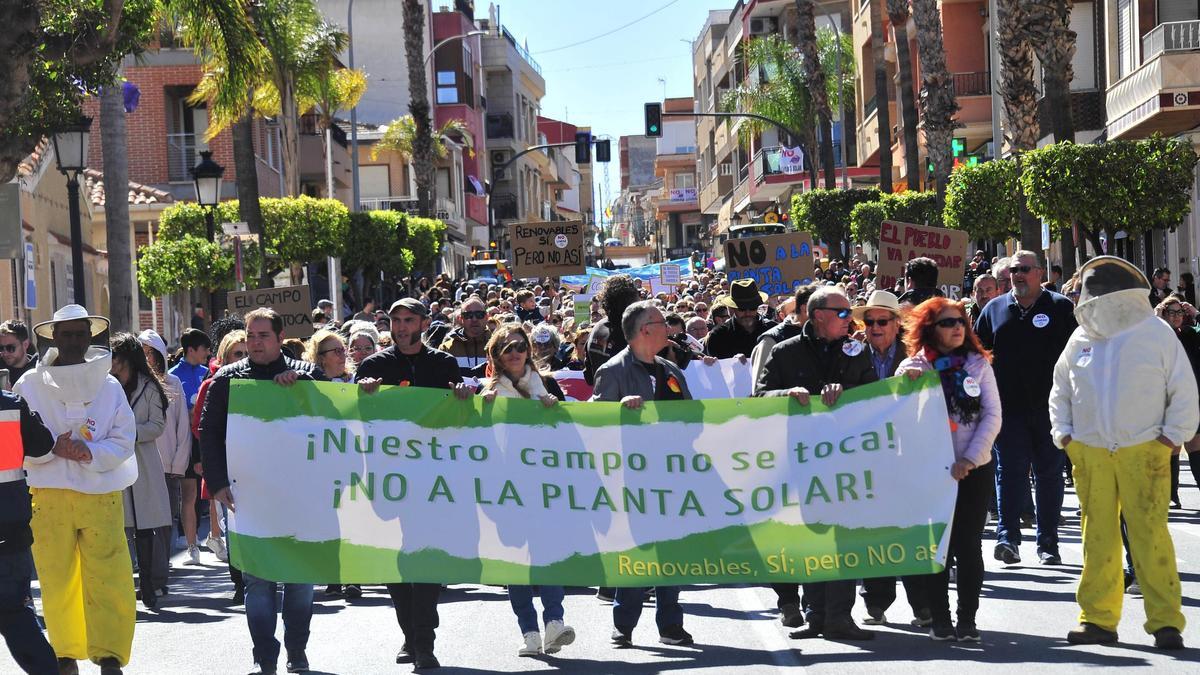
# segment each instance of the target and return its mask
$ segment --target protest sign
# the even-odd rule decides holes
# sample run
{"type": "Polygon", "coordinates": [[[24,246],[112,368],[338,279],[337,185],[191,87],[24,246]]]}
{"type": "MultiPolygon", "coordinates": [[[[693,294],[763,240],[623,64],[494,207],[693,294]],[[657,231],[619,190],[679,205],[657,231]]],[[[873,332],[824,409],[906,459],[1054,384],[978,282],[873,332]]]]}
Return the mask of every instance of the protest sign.
{"type": "Polygon", "coordinates": [[[694,399],[714,399],[747,398],[753,395],[753,381],[750,362],[743,364],[736,358],[720,359],[712,365],[707,365],[700,359],[691,361],[684,373],[691,394],[694,399]]]}
{"type": "Polygon", "coordinates": [[[450,391],[388,386],[367,397],[352,385],[305,382],[286,388],[267,382],[236,380],[231,383],[227,437],[229,473],[238,507],[230,522],[232,564],[250,574],[296,583],[367,583],[400,582],[637,586],[776,581],[809,582],[934,573],[942,568],[957,489],[948,469],[954,457],[940,380],[932,372],[915,381],[900,377],[848,390],[833,409],[814,401],[806,408],[788,397],[698,401],[647,402],[639,411],[614,403],[562,403],[546,409],[539,401],[506,398],[457,400],[450,391]]]}
{"type": "Polygon", "coordinates": [[[565,395],[567,401],[588,401],[593,393],[593,385],[587,382],[584,372],[566,369],[552,372],[553,376],[565,395]]]}
{"type": "Polygon", "coordinates": [[[515,278],[525,278],[558,277],[583,273],[585,269],[583,253],[583,224],[579,221],[553,222],[511,223],[509,229],[512,256],[510,261],[515,278]]]}
{"type": "Polygon", "coordinates": [[[726,272],[729,279],[753,278],[761,291],[771,295],[784,295],[793,293],[795,288],[812,282],[814,269],[813,246],[810,234],[805,232],[791,232],[789,233],[727,240],[724,245],[726,272]]]}
{"type": "Polygon", "coordinates": [[[892,289],[898,279],[902,280],[906,263],[913,258],[928,257],[936,261],[939,268],[938,285],[947,296],[956,299],[962,295],[962,283],[968,258],[969,235],[963,231],[889,220],[882,222],[880,232],[879,260],[876,272],[876,287],[882,289],[892,289]]]}
{"type": "Polygon", "coordinates": [[[267,307],[276,311],[283,320],[283,338],[306,338],[312,335],[314,331],[311,319],[312,306],[309,285],[292,286],[229,292],[227,296],[227,303],[230,313],[243,316],[250,311],[262,307],[267,307]]]}
{"type": "Polygon", "coordinates": [[[663,263],[660,268],[660,281],[663,285],[670,286],[677,286],[681,284],[681,269],[678,264],[668,263],[663,263]]]}

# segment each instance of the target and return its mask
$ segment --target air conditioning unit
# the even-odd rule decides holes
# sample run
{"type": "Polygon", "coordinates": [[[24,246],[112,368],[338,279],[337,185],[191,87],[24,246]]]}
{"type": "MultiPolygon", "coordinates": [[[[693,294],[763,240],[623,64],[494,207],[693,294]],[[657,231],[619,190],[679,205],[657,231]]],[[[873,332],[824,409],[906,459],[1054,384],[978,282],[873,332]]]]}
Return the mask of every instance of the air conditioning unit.
{"type": "Polygon", "coordinates": [[[752,36],[769,35],[777,32],[778,26],[777,18],[773,17],[759,17],[757,18],[752,18],[750,22],[750,29],[749,34],[752,36]]]}
{"type": "Polygon", "coordinates": [[[509,156],[507,152],[503,151],[492,151],[490,154],[493,179],[497,181],[507,180],[506,172],[502,170],[502,166],[509,161],[509,156]]]}

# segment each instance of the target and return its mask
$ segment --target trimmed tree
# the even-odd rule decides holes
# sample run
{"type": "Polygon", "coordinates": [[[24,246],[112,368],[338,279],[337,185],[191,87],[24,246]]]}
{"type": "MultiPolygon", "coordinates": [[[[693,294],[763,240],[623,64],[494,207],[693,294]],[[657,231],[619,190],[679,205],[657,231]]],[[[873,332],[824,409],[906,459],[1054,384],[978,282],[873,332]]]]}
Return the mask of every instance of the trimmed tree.
{"type": "Polygon", "coordinates": [[[878,242],[881,224],[885,220],[891,220],[942,227],[942,212],[938,205],[937,194],[931,191],[923,192],[906,192],[880,195],[877,200],[858,204],[851,210],[849,221],[856,240],[860,242],[878,242]]]}
{"type": "Polygon", "coordinates": [[[347,276],[354,280],[356,271],[361,271],[362,286],[354,289],[357,302],[373,295],[382,275],[386,278],[396,278],[409,274],[413,267],[414,255],[406,246],[408,237],[408,215],[397,211],[365,211],[351,213],[342,261],[343,269],[347,276]]]}
{"type": "Polygon", "coordinates": [[[880,199],[880,192],[875,188],[857,189],[846,190],[836,189],[831,190],[819,189],[795,195],[792,201],[790,218],[794,226],[800,230],[809,232],[818,240],[831,245],[837,245],[845,254],[850,251],[851,234],[849,225],[851,212],[855,206],[864,202],[874,201],[880,199]]]}
{"type": "Polygon", "coordinates": [[[209,292],[233,286],[234,259],[221,249],[220,245],[207,241],[203,238],[188,234],[179,239],[157,241],[154,245],[140,247],[137,268],[137,278],[139,286],[146,295],[154,297],[190,289],[203,289],[209,292]]]}
{"type": "Polygon", "coordinates": [[[973,239],[1000,240],[1020,237],[1020,205],[1022,196],[1019,183],[1019,172],[1016,162],[1010,158],[987,162],[976,166],[962,166],[953,171],[948,185],[943,219],[947,227],[968,232],[973,239]]]}

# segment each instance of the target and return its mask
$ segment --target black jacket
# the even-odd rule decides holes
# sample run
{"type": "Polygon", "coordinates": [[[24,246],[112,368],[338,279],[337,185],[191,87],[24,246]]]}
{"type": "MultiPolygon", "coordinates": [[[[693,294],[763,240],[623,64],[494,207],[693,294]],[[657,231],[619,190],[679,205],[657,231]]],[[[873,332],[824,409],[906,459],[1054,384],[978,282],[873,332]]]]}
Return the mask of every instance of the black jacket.
{"type": "Polygon", "coordinates": [[[877,380],[865,345],[846,338],[830,342],[817,338],[815,328],[811,321],[805,324],[801,334],[775,345],[768,356],[754,389],[755,396],[786,396],[788,390],[794,387],[803,387],[816,397],[827,383],[838,383],[847,389],[877,380]]]}
{"type": "Polygon", "coordinates": [[[23,374],[35,368],[38,363],[38,356],[36,352],[28,354],[24,365],[16,367],[9,367],[9,378],[10,386],[18,381],[23,374]]]}
{"type": "Polygon", "coordinates": [[[234,379],[259,380],[271,380],[285,371],[296,370],[301,374],[300,380],[326,381],[324,374],[312,364],[281,355],[276,361],[266,365],[259,365],[246,358],[223,367],[214,375],[207,391],[199,426],[200,445],[205,478],[209,491],[214,494],[229,485],[226,448],[226,436],[230,383],[234,379]]]}
{"type": "Polygon", "coordinates": [[[740,354],[749,357],[759,339],[762,335],[776,326],[774,321],[760,317],[752,331],[747,331],[738,323],[736,319],[731,317],[728,321],[714,329],[707,337],[705,343],[706,354],[720,359],[731,358],[740,354]]]}
{"type": "Polygon", "coordinates": [[[1022,309],[1011,292],[995,297],[981,312],[975,331],[984,347],[992,351],[994,371],[1006,421],[1013,415],[1037,414],[1042,420],[1049,417],[1048,401],[1053,382],[1053,374],[1056,363],[1077,325],[1074,315],[1074,305],[1067,297],[1043,289],[1029,309],[1022,309]]]}
{"type": "Polygon", "coordinates": [[[385,385],[415,386],[446,389],[451,385],[462,382],[462,376],[456,359],[448,353],[433,349],[422,343],[420,352],[410,357],[397,352],[394,345],[365,359],[356,371],[355,381],[370,378],[378,378],[385,385]]]}
{"type": "MultiPolygon", "coordinates": [[[[31,411],[21,396],[3,390],[0,394],[0,425],[18,425],[20,435],[6,434],[6,441],[19,445],[11,458],[17,467],[0,472],[0,554],[9,554],[27,550],[34,539],[29,525],[31,518],[31,499],[22,467],[24,457],[42,457],[50,453],[55,442],[53,435],[44,425],[38,413],[31,411]]],[[[11,446],[5,449],[10,452],[14,450],[11,446]]]]}
{"type": "Polygon", "coordinates": [[[790,320],[786,320],[775,325],[775,326],[759,335],[757,342],[761,342],[767,338],[776,344],[801,334],[803,330],[803,325],[790,320]]]}

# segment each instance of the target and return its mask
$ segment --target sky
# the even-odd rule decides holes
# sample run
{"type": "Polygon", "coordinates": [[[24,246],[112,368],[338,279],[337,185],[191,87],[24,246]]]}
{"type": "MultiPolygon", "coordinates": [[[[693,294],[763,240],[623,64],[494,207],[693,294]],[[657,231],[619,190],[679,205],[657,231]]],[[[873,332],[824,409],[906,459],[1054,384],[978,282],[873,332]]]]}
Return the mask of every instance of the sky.
{"type": "MultiPolygon", "coordinates": [[[[612,200],[621,185],[617,137],[643,133],[643,104],[669,97],[693,97],[692,66],[692,41],[698,37],[710,9],[732,9],[733,0],[725,4],[708,0],[511,0],[498,4],[500,21],[521,44],[526,42],[546,81],[546,94],[541,103],[542,115],[580,126],[590,126],[596,136],[612,136],[612,160],[608,169],[608,186],[596,197],[598,210],[612,200]]],[[[489,16],[487,3],[476,0],[476,18],[489,16]]],[[[603,164],[594,168],[598,191],[604,180],[603,164]]]]}

